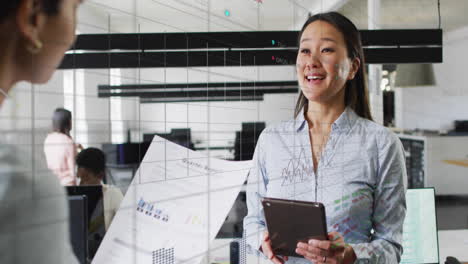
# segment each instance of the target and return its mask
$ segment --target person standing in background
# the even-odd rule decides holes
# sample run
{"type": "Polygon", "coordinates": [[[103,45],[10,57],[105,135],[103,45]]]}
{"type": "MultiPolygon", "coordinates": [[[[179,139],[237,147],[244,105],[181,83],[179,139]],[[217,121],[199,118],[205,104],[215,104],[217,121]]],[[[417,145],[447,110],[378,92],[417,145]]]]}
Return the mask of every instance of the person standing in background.
{"type": "Polygon", "coordinates": [[[53,131],[46,137],[44,144],[44,151],[46,158],[48,168],[57,176],[63,186],[70,186],[77,185],[75,171],[75,161],[78,151],[82,149],[82,145],[75,144],[70,135],[70,132],[72,128],[72,116],[71,112],[63,108],[57,108],[54,112],[52,120],[53,131]]]}
{"type": "MultiPolygon", "coordinates": [[[[68,207],[64,189],[50,172],[37,170],[31,157],[34,157],[34,141],[30,146],[6,140],[3,136],[0,141],[0,263],[25,264],[73,264],[77,262],[70,244],[68,207]]],[[[4,0],[1,3],[0,16],[0,107],[9,97],[9,92],[18,81],[25,81],[35,84],[43,84],[49,80],[65,54],[74,41],[77,10],[83,0],[4,0]]],[[[45,102],[37,101],[38,106],[45,102]]]]}

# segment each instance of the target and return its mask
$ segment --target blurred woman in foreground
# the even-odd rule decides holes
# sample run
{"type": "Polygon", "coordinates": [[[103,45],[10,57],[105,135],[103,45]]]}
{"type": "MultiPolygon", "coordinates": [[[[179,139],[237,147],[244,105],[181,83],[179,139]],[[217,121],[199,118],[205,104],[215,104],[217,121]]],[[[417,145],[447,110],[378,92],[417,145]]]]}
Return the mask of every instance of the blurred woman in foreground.
{"type": "MultiPolygon", "coordinates": [[[[45,263],[49,264],[76,263],[76,259],[71,249],[69,236],[68,217],[68,208],[64,190],[55,176],[48,172],[35,171],[35,167],[30,153],[24,153],[16,147],[19,142],[1,142],[0,150],[0,263],[45,263]]],[[[0,106],[8,97],[8,93],[17,82],[26,81],[35,84],[42,84],[48,81],[63,57],[65,52],[71,45],[75,39],[76,13],[81,0],[8,0],[2,1],[0,12],[0,106]]]]}

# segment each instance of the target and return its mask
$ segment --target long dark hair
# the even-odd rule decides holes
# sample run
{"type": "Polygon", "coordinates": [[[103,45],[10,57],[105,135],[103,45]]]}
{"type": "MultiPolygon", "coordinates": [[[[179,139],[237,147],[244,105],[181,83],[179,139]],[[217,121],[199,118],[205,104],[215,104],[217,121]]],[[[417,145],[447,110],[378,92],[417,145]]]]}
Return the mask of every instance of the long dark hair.
{"type": "MultiPolygon", "coordinates": [[[[348,106],[356,112],[356,114],[365,119],[372,120],[370,109],[368,96],[367,79],[364,67],[365,64],[360,34],[356,27],[349,19],[337,12],[328,12],[326,13],[320,13],[308,18],[301,30],[298,37],[298,45],[300,45],[300,40],[303,33],[309,24],[318,20],[326,22],[332,25],[343,34],[347,49],[348,57],[352,60],[356,58],[360,59],[360,66],[353,80],[348,80],[345,85],[345,105],[348,106]]],[[[303,108],[308,106],[308,101],[301,90],[296,104],[294,116],[297,117],[303,108]]]]}
{"type": "Polygon", "coordinates": [[[69,131],[71,130],[72,115],[70,111],[63,108],[58,108],[53,112],[52,125],[53,131],[65,134],[70,137],[69,131]]]}
{"type": "MultiPolygon", "coordinates": [[[[0,22],[1,22],[6,18],[14,14],[19,6],[22,0],[8,0],[4,3],[2,3],[2,7],[0,10],[0,22]]],[[[49,15],[53,15],[57,14],[59,9],[59,4],[63,1],[61,0],[37,0],[37,4],[40,5],[41,9],[45,14],[49,15]]]]}

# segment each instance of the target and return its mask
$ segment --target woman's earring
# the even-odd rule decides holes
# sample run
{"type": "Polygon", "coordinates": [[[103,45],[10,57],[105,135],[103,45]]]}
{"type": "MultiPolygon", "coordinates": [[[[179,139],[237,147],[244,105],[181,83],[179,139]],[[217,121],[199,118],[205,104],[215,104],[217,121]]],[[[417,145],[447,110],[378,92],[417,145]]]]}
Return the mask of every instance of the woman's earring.
{"type": "Polygon", "coordinates": [[[30,53],[35,54],[40,53],[38,52],[42,49],[43,45],[41,41],[36,39],[32,41],[32,44],[28,45],[27,44],[27,49],[30,53]]]}

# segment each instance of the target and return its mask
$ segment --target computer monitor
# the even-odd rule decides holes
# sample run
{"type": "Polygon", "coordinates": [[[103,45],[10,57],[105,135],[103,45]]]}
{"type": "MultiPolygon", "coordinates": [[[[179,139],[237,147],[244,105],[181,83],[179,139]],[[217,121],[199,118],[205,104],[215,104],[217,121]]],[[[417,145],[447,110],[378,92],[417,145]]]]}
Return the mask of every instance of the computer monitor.
{"type": "Polygon", "coordinates": [[[400,263],[407,264],[438,264],[439,262],[438,240],[436,214],[435,199],[435,192],[434,188],[421,188],[417,189],[408,189],[406,193],[406,198],[407,210],[403,228],[403,255],[400,263]]]}
{"type": "Polygon", "coordinates": [[[88,237],[87,241],[88,247],[88,255],[89,259],[92,259],[97,251],[104,237],[105,233],[105,226],[104,213],[102,185],[90,185],[88,186],[67,186],[67,191],[68,195],[85,195],[87,198],[87,206],[88,228],[88,237]]]}
{"type": "Polygon", "coordinates": [[[86,195],[72,195],[68,197],[70,215],[70,228],[71,242],[73,250],[76,256],[81,264],[86,264],[88,256],[88,245],[87,241],[88,233],[88,226],[87,203],[87,199],[86,195]]]}

